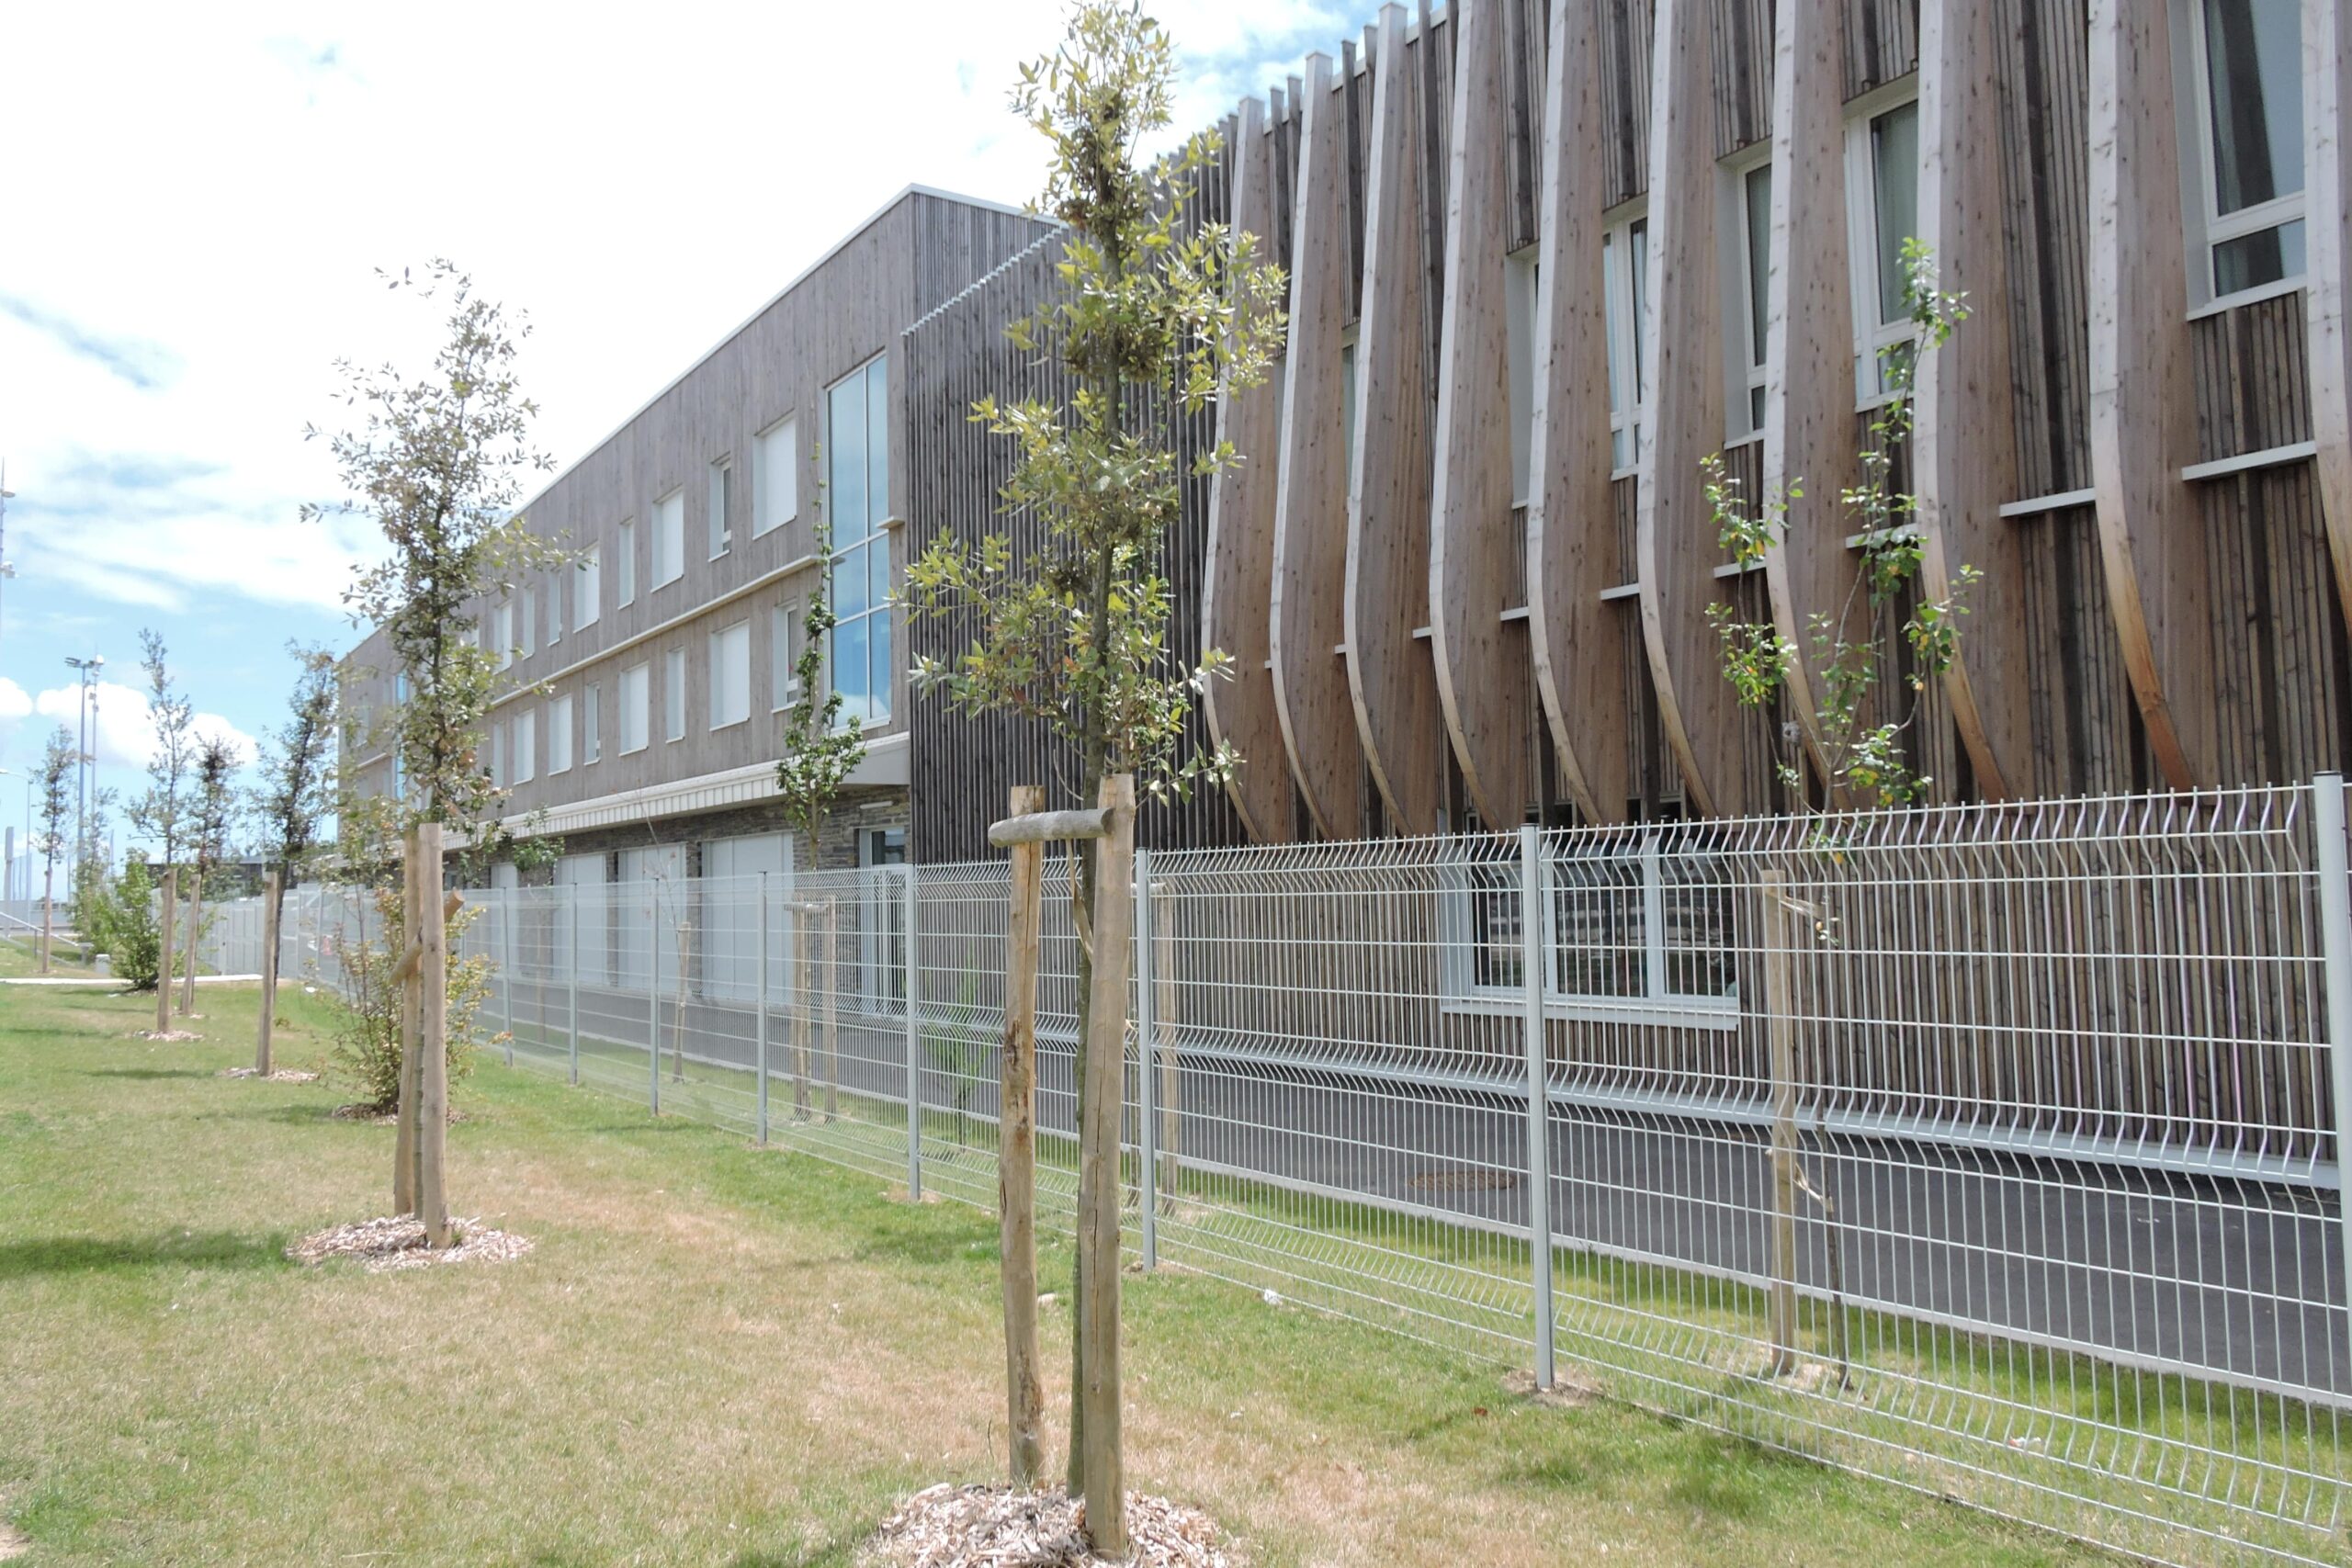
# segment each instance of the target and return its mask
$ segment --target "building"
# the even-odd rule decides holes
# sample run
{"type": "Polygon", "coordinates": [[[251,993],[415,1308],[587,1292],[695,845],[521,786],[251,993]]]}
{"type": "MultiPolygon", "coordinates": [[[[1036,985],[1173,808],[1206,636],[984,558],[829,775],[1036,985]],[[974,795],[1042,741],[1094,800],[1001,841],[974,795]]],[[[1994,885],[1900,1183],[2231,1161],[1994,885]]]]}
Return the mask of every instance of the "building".
{"type": "MultiPolygon", "coordinates": [[[[885,863],[903,857],[908,812],[905,683],[887,601],[900,570],[909,401],[892,359],[901,329],[1035,237],[1042,225],[1014,209],[912,187],[901,193],[525,505],[523,516],[577,559],[479,609],[481,626],[512,677],[491,718],[488,766],[511,794],[509,825],[560,837],[562,881],[656,881],[829,864],[885,863]],[[791,704],[805,599],[828,566],[814,551],[819,496],[832,518],[833,677],[871,742],[816,851],[785,832],[773,785],[779,728],[791,704]]],[[[347,658],[347,702],[355,714],[379,715],[405,694],[376,633],[347,658]]],[[[396,760],[380,749],[356,761],[359,787],[399,791],[396,760]]]]}
{"type": "MultiPolygon", "coordinates": [[[[2302,778],[2342,761],[2352,699],[2344,610],[2352,587],[2352,415],[2347,415],[2340,45],[2300,37],[2330,8],[2249,0],[1483,0],[1439,11],[1386,6],[1363,35],[1228,118],[1225,161],[1197,193],[1200,212],[1261,232],[1290,274],[1288,354],[1270,385],[1227,400],[1193,439],[1229,437],[1252,461],[1191,496],[1167,566],[1193,625],[1182,640],[1235,656],[1203,716],[1246,758],[1230,797],[1146,815],[1144,840],[1167,846],[1436,831],[1525,820],[1642,820],[1784,809],[1773,753],[1813,725],[1808,661],[1779,713],[1739,708],[1722,673],[1713,604],[1795,638],[1852,591],[1857,558],[1839,502],[1880,400],[1879,351],[1907,352],[1901,245],[1917,235],[1973,314],[1920,367],[1917,435],[1897,466],[1917,495],[1928,593],[1973,567],[1960,663],[1926,691],[1908,740],[1936,799],[1997,799],[2302,778]],[[1746,574],[1719,547],[1700,465],[1717,452],[1750,498],[1802,478],[1787,545],[1746,574]]],[[[992,529],[1002,453],[955,412],[1035,376],[994,334],[1049,287],[1051,238],[913,327],[902,355],[920,402],[911,537],[992,529]]],[[[1068,776],[1038,736],[918,710],[914,731],[914,852],[923,861],[973,857],[1009,784],[1068,776]]],[[[953,629],[914,626],[915,650],[952,655],[953,629]]]]}

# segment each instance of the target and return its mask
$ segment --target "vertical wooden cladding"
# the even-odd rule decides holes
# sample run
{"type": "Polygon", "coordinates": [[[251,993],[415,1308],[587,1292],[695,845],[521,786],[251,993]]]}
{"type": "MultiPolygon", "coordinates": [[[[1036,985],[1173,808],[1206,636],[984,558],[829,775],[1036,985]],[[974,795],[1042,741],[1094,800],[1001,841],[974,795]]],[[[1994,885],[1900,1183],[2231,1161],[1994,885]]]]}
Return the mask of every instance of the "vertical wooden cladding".
{"type": "Polygon", "coordinates": [[[1844,59],[1843,96],[1849,100],[1909,73],[1920,62],[1928,13],[1941,0],[1836,0],[1843,13],[1844,59]]]}
{"type": "MultiPolygon", "coordinates": [[[[2090,487],[2087,423],[2089,366],[2087,311],[2087,21],[2083,0],[1995,0],[2000,118],[1973,128],[2000,149],[2006,186],[2005,239],[2008,290],[2005,298],[1976,297],[1971,332],[1993,310],[2007,312],[2013,348],[2011,364],[2019,499],[2070,492],[2090,487]]],[[[1922,190],[1922,221],[1935,222],[1922,190]]]]}
{"type": "Polygon", "coordinates": [[[2316,448],[2315,481],[2324,510],[2339,603],[2352,620],[2352,330],[2346,330],[2347,266],[2352,266],[2352,163],[2343,145],[2344,118],[2352,80],[2352,36],[2340,4],[2316,0],[2303,7],[2308,355],[2312,438],[2316,448]]]}
{"type": "Polygon", "coordinates": [[[2111,606],[2151,747],[2166,781],[2180,788],[2216,781],[2211,650],[2200,534],[2195,502],[2179,471],[2192,457],[2196,440],[2190,332],[2184,314],[2187,283],[2169,7],[2143,0],[2093,0],[2090,43],[2090,416],[2092,474],[2111,606]]]}
{"type": "Polygon", "coordinates": [[[1531,662],[1523,631],[1500,617],[1520,603],[1520,540],[1514,536],[1507,260],[1513,204],[1508,156],[1505,21],[1520,0],[1455,0],[1456,54],[1446,215],[1446,266],[1437,365],[1438,401],[1430,528],[1429,622],[1437,692],[1464,787],[1484,822],[1510,825],[1523,819],[1530,792],[1531,662]]]}
{"type": "Polygon", "coordinates": [[[1725,424],[1722,299],[1718,272],[1715,107],[1708,89],[1715,35],[1711,11],[1730,0],[1657,0],[1652,103],[1647,296],[1652,318],[1651,414],[1641,443],[1636,558],[1643,633],[1664,738],[1684,776],[1688,802],[1705,814],[1741,814],[1765,807],[1745,785],[1738,706],[1719,666],[1718,639],[1706,611],[1720,596],[1713,570],[1723,557],[1707,518],[1700,463],[1721,446],[1725,424]]]}
{"type": "Polygon", "coordinates": [[[1705,28],[1712,69],[1705,82],[1695,77],[1679,85],[1678,91],[1699,95],[1703,87],[1712,87],[1713,107],[1712,153],[1723,158],[1771,134],[1774,117],[1776,0],[1696,0],[1690,16],[1677,17],[1676,26],[1705,28]]]}
{"type": "Polygon", "coordinates": [[[1919,235],[1939,267],[1939,287],[1964,294],[1973,312],[1942,347],[1924,353],[1918,366],[1912,458],[1921,542],[1921,592],[1930,602],[1949,597],[1963,567],[1982,571],[1984,583],[1963,598],[1970,615],[1943,689],[1982,797],[1997,800],[2030,795],[2045,786],[2035,769],[2028,694],[2030,651],[2021,589],[2026,572],[2017,525],[2000,516],[2001,504],[2021,498],[2013,377],[2007,222],[2023,213],[2004,204],[1998,139],[1982,129],[1998,123],[1996,0],[1936,0],[1925,8],[1919,36],[1919,235]]]}
{"type": "Polygon", "coordinates": [[[1840,624],[1856,582],[1857,558],[1846,543],[1848,511],[1841,498],[1861,477],[1854,439],[1853,310],[1849,254],[1842,102],[1848,59],[1846,0],[1780,0],[1776,19],[1767,375],[1761,486],[1746,497],[1751,507],[1790,491],[1787,530],[1766,549],[1765,568],[1771,614],[1781,637],[1799,650],[1788,671],[1786,690],[1794,713],[1816,755],[1824,741],[1818,712],[1825,676],[1812,632],[1816,615],[1840,624]]]}
{"type": "MultiPolygon", "coordinates": [[[[1238,461],[1210,482],[1201,607],[1203,648],[1220,650],[1231,659],[1228,678],[1209,682],[1202,705],[1211,737],[1233,749],[1240,760],[1227,792],[1253,839],[1277,842],[1292,837],[1292,788],[1271,665],[1271,624],[1278,489],[1281,388],[1275,373],[1253,387],[1222,386],[1217,403],[1218,436],[1238,453],[1238,461]]],[[[1236,139],[1231,223],[1235,231],[1265,235],[1273,218],[1272,156],[1259,101],[1243,104],[1236,139]]]]}
{"type": "MultiPolygon", "coordinates": [[[[1606,133],[1597,151],[1604,172],[1602,207],[1613,207],[1640,196],[1647,189],[1654,17],[1652,0],[1575,0],[1575,9],[1585,13],[1579,19],[1590,24],[1586,45],[1599,50],[1600,116],[1606,133]]],[[[1555,56],[1563,44],[1555,39],[1555,56]]]]}
{"type": "Polygon", "coordinates": [[[1438,97],[1427,85],[1442,77],[1430,34],[1408,53],[1404,10],[1384,7],[1375,58],[1363,302],[1356,355],[1355,428],[1350,484],[1344,620],[1348,682],[1366,762],[1393,825],[1410,834],[1440,830],[1444,753],[1432,661],[1415,636],[1429,605],[1431,450],[1430,274],[1442,260],[1429,254],[1424,209],[1438,97]]]}
{"type": "Polygon", "coordinates": [[[1359,785],[1363,761],[1340,645],[1346,637],[1348,499],[1342,338],[1352,285],[1343,197],[1346,177],[1343,110],[1331,90],[1329,60],[1311,55],[1300,127],[1290,282],[1289,344],[1284,356],[1281,436],[1269,611],[1272,683],[1284,749],[1301,796],[1318,830],[1330,837],[1355,837],[1363,829],[1359,785]]]}
{"type": "Polygon", "coordinates": [[[1621,611],[1600,595],[1624,581],[1631,551],[1622,551],[1611,460],[1606,303],[1599,287],[1603,253],[1601,217],[1615,176],[1614,162],[1595,152],[1620,144],[1609,84],[1608,28],[1590,0],[1554,0],[1544,123],[1534,332],[1535,381],[1525,570],[1531,658],[1563,790],[1589,821],[1616,821],[1635,791],[1630,776],[1626,644],[1621,611]]]}

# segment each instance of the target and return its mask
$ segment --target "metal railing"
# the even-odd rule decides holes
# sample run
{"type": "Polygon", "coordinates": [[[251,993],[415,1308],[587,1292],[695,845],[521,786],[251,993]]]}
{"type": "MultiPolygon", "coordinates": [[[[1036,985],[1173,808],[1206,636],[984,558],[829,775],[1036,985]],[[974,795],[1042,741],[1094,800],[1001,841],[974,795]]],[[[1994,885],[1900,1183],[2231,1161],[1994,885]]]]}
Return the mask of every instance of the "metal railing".
{"type": "MultiPolygon", "coordinates": [[[[2163,1562],[2344,1562],[2351,1481],[2352,1325],[2335,1108],[2352,1093],[2352,914],[2340,781],[2227,793],[1139,855],[1125,1160],[1131,1245],[1146,1268],[1170,1261],[1418,1338],[1581,1380],[1643,1405],[2163,1562]]],[[[505,1057],[922,1189],[992,1208],[1008,876],[1001,863],[486,891],[461,948],[498,971],[484,1024],[505,1057]]],[[[1075,954],[1066,861],[1049,862],[1039,1016],[1040,1208],[1065,1223],[1074,1209],[1075,954]]],[[[352,897],[306,890],[290,900],[281,971],[331,984],[370,917],[352,897]]]]}

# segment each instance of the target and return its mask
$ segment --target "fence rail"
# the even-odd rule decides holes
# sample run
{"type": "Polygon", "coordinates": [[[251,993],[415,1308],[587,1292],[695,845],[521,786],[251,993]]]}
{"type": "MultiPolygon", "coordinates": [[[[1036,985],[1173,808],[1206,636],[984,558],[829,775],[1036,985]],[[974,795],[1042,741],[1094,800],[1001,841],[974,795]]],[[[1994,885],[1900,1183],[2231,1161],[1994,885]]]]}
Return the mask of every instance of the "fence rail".
{"type": "MultiPolygon", "coordinates": [[[[2352,1352],[2335,1114],[2352,1062],[2352,908],[2340,784],[1846,817],[1682,824],[1140,855],[1126,1122],[1130,1244],[1147,1268],[1169,1262],[1549,1376],[1562,1359],[1618,1397],[2163,1562],[2346,1562],[2352,1352]]],[[[496,968],[485,1024],[506,1058],[937,1192],[992,1207],[1008,881],[1001,863],[480,891],[459,951],[496,968]]],[[[1040,1207],[1065,1223],[1074,1211],[1075,956],[1066,861],[1050,862],[1039,1015],[1040,1207]]],[[[353,895],[306,889],[290,899],[280,969],[334,987],[377,917],[353,895]]],[[[221,936],[220,966],[243,968],[257,928],[221,936]]]]}

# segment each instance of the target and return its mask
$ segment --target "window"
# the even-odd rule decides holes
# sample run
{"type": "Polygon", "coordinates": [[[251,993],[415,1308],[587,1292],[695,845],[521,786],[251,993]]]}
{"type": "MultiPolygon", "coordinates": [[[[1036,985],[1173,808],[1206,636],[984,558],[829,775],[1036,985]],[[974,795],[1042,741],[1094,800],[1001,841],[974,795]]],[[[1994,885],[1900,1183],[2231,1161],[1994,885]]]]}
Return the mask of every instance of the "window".
{"type": "Polygon", "coordinates": [[[679,580],[683,575],[684,556],[684,491],[679,489],[656,502],[652,512],[653,532],[652,585],[656,590],[679,580]]]}
{"type": "Polygon", "coordinates": [[[755,456],[755,498],[754,536],[763,535],[797,516],[798,458],[797,419],[788,416],[760,434],[755,456]]]}
{"type": "Polygon", "coordinates": [[[792,600],[771,609],[772,709],[780,711],[791,705],[799,695],[797,671],[802,628],[802,616],[799,603],[792,600]]]}
{"type": "Polygon", "coordinates": [[[749,720],[750,713],[750,660],[751,626],[748,619],[709,634],[709,691],[710,728],[715,730],[749,720]]]}
{"type": "Polygon", "coordinates": [[[713,560],[725,556],[731,547],[730,521],[732,513],[733,468],[731,458],[723,458],[712,464],[708,480],[707,517],[708,554],[713,560]]]}
{"type": "Polygon", "coordinates": [[[506,753],[507,746],[507,726],[505,720],[495,720],[491,727],[491,758],[490,772],[492,787],[504,788],[510,782],[506,753]]]}
{"type": "Polygon", "coordinates": [[[1341,406],[1342,421],[1343,485],[1352,487],[1356,406],[1356,342],[1351,331],[1341,345],[1341,406]]]}
{"type": "Polygon", "coordinates": [[[513,782],[518,784],[529,782],[535,777],[537,744],[537,711],[533,709],[518,713],[513,719],[513,782]]]}
{"type": "Polygon", "coordinates": [[[550,647],[559,642],[563,635],[563,582],[560,571],[549,576],[544,603],[546,618],[544,642],[550,647]]]}
{"type": "Polygon", "coordinates": [[[573,583],[573,623],[575,629],[583,629],[596,623],[600,617],[601,599],[601,557],[599,547],[590,545],[576,563],[573,583]]]}
{"type": "Polygon", "coordinates": [[[519,590],[518,652],[520,657],[528,658],[535,652],[535,630],[537,616],[537,596],[533,588],[526,585],[519,590]]]}
{"type": "MultiPolygon", "coordinates": [[[[1575,1019],[1734,1028],[1738,1016],[1734,912],[1736,893],[1718,857],[1683,850],[1671,833],[1653,829],[1547,842],[1544,985],[1547,1013],[1575,1019]]],[[[1460,1010],[1514,1010],[1523,1005],[1524,956],[1519,862],[1514,843],[1501,839],[1463,839],[1457,858],[1443,866],[1444,976],[1449,1004],[1460,1010]]]]}
{"type": "Polygon", "coordinates": [[[686,654],[683,649],[673,649],[664,655],[664,741],[674,742],[683,739],[684,733],[686,654]]]}
{"type": "Polygon", "coordinates": [[[643,662],[622,671],[619,683],[620,722],[620,750],[625,755],[644,750],[649,743],[650,667],[643,662]]]}
{"type": "Polygon", "coordinates": [[[2304,154],[2301,8],[2286,0],[2188,0],[2198,135],[2203,243],[2210,254],[2210,276],[2199,279],[2216,298],[2300,278],[2305,271],[2304,154]]]}
{"type": "Polygon", "coordinates": [[[632,519],[620,523],[617,533],[617,604],[625,607],[634,603],[636,598],[637,565],[636,525],[632,519]]]}
{"type": "Polygon", "coordinates": [[[1850,257],[1857,335],[1856,391],[1858,404],[1870,405],[1891,389],[1889,375],[1916,336],[1906,304],[1907,277],[1903,257],[1904,244],[1917,233],[1919,157],[1917,100],[1856,117],[1849,129],[1847,183],[1850,257]]]}
{"type": "Polygon", "coordinates": [[[582,694],[582,764],[593,764],[601,759],[601,688],[599,684],[592,683],[585,686],[582,694]]]}
{"type": "Polygon", "coordinates": [[[870,726],[888,721],[891,699],[891,622],[888,602],[891,569],[888,535],[879,525],[889,514],[888,486],[888,401],[885,358],[877,358],[828,390],[827,499],[831,525],[831,607],[838,621],[831,635],[829,667],[833,686],[842,696],[842,716],[870,726]]]}
{"type": "Polygon", "coordinates": [[[1769,296],[1772,176],[1770,165],[1764,163],[1738,175],[1737,219],[1744,268],[1736,288],[1738,309],[1733,321],[1741,337],[1736,358],[1741,367],[1734,381],[1744,393],[1731,418],[1733,438],[1761,431],[1767,400],[1766,370],[1769,333],[1769,296]],[[1738,423],[1743,413],[1747,421],[1744,429],[1738,423]]]}
{"type": "Polygon", "coordinates": [[[1534,321],[1540,269],[1532,246],[1509,258],[1506,265],[1507,365],[1514,506],[1529,504],[1535,410],[1534,321]]]}
{"type": "Polygon", "coordinates": [[[906,995],[906,953],[903,932],[905,902],[899,881],[878,869],[906,863],[906,834],[904,829],[862,829],[857,835],[860,871],[864,907],[859,923],[858,992],[868,1004],[893,1003],[902,1007],[906,995]]]}
{"type": "Polygon", "coordinates": [[[548,705],[548,756],[547,772],[551,776],[571,771],[572,758],[573,699],[569,694],[549,702],[548,705]]]}
{"type": "Polygon", "coordinates": [[[1646,376],[1646,216],[1633,216],[1611,224],[1603,231],[1603,265],[1610,391],[1612,470],[1630,470],[1638,462],[1640,439],[1648,408],[1646,376]]]}
{"type": "Polygon", "coordinates": [[[514,659],[513,608],[512,604],[503,603],[492,611],[492,639],[496,669],[503,671],[511,666],[514,659]]]}

